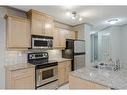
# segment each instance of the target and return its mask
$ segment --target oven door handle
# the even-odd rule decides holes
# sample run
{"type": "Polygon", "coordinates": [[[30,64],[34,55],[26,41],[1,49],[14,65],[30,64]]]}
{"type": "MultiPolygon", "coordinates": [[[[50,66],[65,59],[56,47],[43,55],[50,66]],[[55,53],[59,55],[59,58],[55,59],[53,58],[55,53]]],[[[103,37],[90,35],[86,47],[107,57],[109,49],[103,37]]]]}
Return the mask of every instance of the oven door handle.
{"type": "Polygon", "coordinates": [[[42,72],[46,70],[54,69],[58,67],[56,66],[52,66],[50,67],[45,68],[41,69],[40,68],[40,72],[42,72]]]}

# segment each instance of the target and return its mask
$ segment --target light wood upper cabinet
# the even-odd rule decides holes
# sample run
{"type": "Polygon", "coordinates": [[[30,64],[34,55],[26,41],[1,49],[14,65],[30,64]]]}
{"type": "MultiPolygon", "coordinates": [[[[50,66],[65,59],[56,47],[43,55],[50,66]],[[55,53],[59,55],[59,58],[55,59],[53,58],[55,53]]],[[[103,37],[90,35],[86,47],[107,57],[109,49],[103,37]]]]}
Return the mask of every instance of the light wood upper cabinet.
{"type": "Polygon", "coordinates": [[[56,48],[65,48],[66,46],[66,39],[76,39],[76,33],[73,31],[68,30],[59,28],[55,28],[53,35],[54,35],[53,47],[56,48]]]}
{"type": "Polygon", "coordinates": [[[76,39],[76,32],[75,31],[67,30],[66,31],[66,39],[76,39]]]}
{"type": "Polygon", "coordinates": [[[53,36],[54,26],[54,21],[53,17],[49,16],[48,15],[34,10],[30,10],[27,14],[28,14],[28,18],[30,19],[31,23],[31,34],[34,35],[49,36],[53,36]]]}
{"type": "Polygon", "coordinates": [[[54,28],[54,21],[52,17],[46,16],[45,17],[45,35],[48,36],[53,36],[54,28]]]}
{"type": "Polygon", "coordinates": [[[43,35],[44,37],[44,30],[45,32],[44,27],[44,18],[45,20],[44,16],[41,15],[36,13],[37,14],[32,13],[34,14],[30,14],[32,15],[31,20],[31,34],[36,35],[43,35]]]}
{"type": "Polygon", "coordinates": [[[6,28],[7,30],[7,38],[6,36],[7,40],[7,48],[26,48],[30,47],[30,24],[29,20],[28,20],[24,18],[17,17],[11,16],[6,16],[6,20],[7,24],[6,22],[7,26],[6,28]]]}
{"type": "Polygon", "coordinates": [[[63,29],[57,28],[55,28],[53,35],[54,39],[53,40],[53,47],[56,48],[65,48],[66,46],[66,33],[63,29]]]}
{"type": "Polygon", "coordinates": [[[58,82],[59,86],[63,85],[63,84],[68,82],[69,80],[69,73],[71,70],[71,61],[65,61],[58,64],[58,82]]]}
{"type": "Polygon", "coordinates": [[[35,68],[26,68],[26,69],[12,70],[10,70],[6,69],[6,89],[35,89],[35,68]]]}

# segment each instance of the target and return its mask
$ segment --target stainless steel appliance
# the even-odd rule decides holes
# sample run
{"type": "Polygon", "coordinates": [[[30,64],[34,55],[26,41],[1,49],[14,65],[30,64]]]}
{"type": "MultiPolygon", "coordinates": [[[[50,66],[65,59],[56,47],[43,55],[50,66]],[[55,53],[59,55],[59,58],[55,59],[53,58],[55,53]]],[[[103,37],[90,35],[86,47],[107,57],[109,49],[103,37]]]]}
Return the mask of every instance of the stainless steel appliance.
{"type": "Polygon", "coordinates": [[[66,49],[62,51],[62,57],[64,58],[68,58],[72,59],[72,70],[81,69],[79,68],[85,67],[85,41],[83,40],[75,40],[67,39],[66,42],[66,49]]]}
{"type": "Polygon", "coordinates": [[[36,83],[35,81],[36,87],[34,88],[39,89],[54,89],[58,88],[58,66],[57,62],[53,61],[49,61],[48,58],[48,53],[46,52],[41,52],[37,53],[29,53],[28,56],[28,63],[30,63],[36,65],[35,68],[36,83]]]}
{"type": "Polygon", "coordinates": [[[53,44],[53,37],[41,36],[32,35],[32,48],[41,48],[39,49],[46,48],[52,48],[53,44]]]}

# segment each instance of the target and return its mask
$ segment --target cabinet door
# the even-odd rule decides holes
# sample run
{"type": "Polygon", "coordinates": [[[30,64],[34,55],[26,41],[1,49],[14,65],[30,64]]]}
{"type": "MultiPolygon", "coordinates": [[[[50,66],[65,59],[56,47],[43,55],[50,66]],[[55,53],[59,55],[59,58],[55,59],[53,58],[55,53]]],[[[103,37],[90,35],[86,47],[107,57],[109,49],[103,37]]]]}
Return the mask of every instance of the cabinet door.
{"type": "Polygon", "coordinates": [[[60,47],[60,42],[59,39],[60,41],[59,36],[59,29],[57,28],[56,27],[53,33],[53,47],[60,47]]]}
{"type": "Polygon", "coordinates": [[[60,63],[58,65],[58,82],[59,86],[65,83],[65,66],[64,62],[60,63]]]}
{"type": "Polygon", "coordinates": [[[64,29],[60,29],[59,34],[60,32],[59,38],[61,48],[62,47],[66,47],[66,31],[64,29]]]}
{"type": "Polygon", "coordinates": [[[14,89],[34,89],[35,87],[35,72],[34,68],[29,68],[31,69],[25,69],[14,71],[12,73],[11,84],[11,88],[14,89]]]}
{"type": "Polygon", "coordinates": [[[45,16],[45,36],[53,36],[54,26],[54,22],[52,17],[45,16]]]}
{"type": "Polygon", "coordinates": [[[7,20],[7,47],[10,48],[26,48],[30,47],[30,22],[28,20],[24,19],[17,18],[13,17],[8,17],[7,20]]]}
{"type": "Polygon", "coordinates": [[[107,89],[107,90],[111,88],[107,87],[106,87],[102,85],[100,85],[96,83],[91,82],[86,80],[84,80],[78,77],[76,77],[72,75],[70,75],[69,78],[69,88],[72,89],[81,89],[79,90],[83,89],[82,90],[84,89],[89,90],[87,89],[92,90],[98,90],[96,89],[100,90],[103,89],[101,90],[106,89],[107,89]]]}
{"type": "Polygon", "coordinates": [[[66,38],[69,39],[76,39],[76,35],[74,31],[66,30],[66,38]]]}
{"type": "Polygon", "coordinates": [[[42,35],[43,37],[45,29],[44,28],[45,22],[44,24],[45,20],[44,22],[45,19],[44,16],[41,15],[36,13],[32,13],[31,27],[31,34],[36,35],[42,35]]]}
{"type": "Polygon", "coordinates": [[[65,83],[69,81],[69,74],[71,71],[71,61],[66,61],[66,68],[65,79],[65,83]]]}
{"type": "Polygon", "coordinates": [[[76,35],[75,31],[70,31],[71,37],[72,39],[76,39],[76,35]]]}
{"type": "Polygon", "coordinates": [[[56,28],[53,35],[54,35],[54,43],[53,41],[54,45],[53,46],[57,48],[65,48],[66,46],[66,40],[65,31],[63,29],[57,28],[56,28]]]}
{"type": "Polygon", "coordinates": [[[14,77],[12,79],[12,85],[13,83],[12,88],[15,89],[34,89],[34,85],[32,84],[35,84],[31,81],[35,81],[34,80],[32,75],[26,75],[28,76],[24,75],[26,76],[22,76],[14,77]]]}

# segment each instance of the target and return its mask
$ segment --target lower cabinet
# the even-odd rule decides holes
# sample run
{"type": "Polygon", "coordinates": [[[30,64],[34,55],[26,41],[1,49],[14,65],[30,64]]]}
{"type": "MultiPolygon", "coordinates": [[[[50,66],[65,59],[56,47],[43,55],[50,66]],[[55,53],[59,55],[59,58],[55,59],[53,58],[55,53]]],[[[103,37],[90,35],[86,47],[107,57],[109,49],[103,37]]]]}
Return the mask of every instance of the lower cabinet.
{"type": "Polygon", "coordinates": [[[58,65],[58,80],[59,86],[63,85],[63,84],[68,82],[69,80],[69,73],[71,70],[71,61],[63,61],[65,62],[60,62],[58,65]]]}
{"type": "Polygon", "coordinates": [[[25,69],[13,70],[12,71],[8,70],[6,70],[6,89],[35,89],[35,68],[29,68],[25,69]]]}
{"type": "Polygon", "coordinates": [[[69,77],[69,88],[72,89],[111,89],[109,88],[99,84],[95,83],[85,80],[82,79],[71,75],[69,77]]]}

